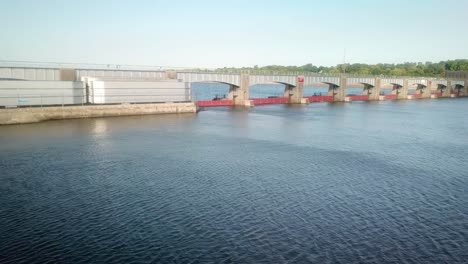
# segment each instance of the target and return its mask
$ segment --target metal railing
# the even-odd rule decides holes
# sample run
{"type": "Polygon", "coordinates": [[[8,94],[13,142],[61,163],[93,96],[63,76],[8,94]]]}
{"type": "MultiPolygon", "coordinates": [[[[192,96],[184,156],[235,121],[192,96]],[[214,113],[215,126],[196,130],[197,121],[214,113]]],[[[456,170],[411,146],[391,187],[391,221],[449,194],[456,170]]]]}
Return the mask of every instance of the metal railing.
{"type": "Polygon", "coordinates": [[[264,70],[246,69],[195,69],[184,69],[176,72],[185,73],[199,73],[220,74],[239,75],[237,74],[260,75],[289,76],[321,77],[334,77],[339,78],[343,77],[350,78],[370,78],[393,79],[414,79],[437,80],[446,80],[443,78],[435,77],[413,76],[405,76],[387,75],[379,74],[381,75],[363,74],[339,73],[319,73],[304,71],[292,71],[288,72],[284,71],[264,70]]]}
{"type": "Polygon", "coordinates": [[[0,60],[0,67],[8,67],[31,68],[41,68],[58,69],[65,68],[82,69],[105,70],[148,70],[155,71],[176,70],[193,69],[197,69],[194,67],[181,67],[169,66],[147,65],[140,65],[118,64],[109,64],[87,63],[56,62],[25,61],[5,60],[0,60]]]}
{"type": "Polygon", "coordinates": [[[57,69],[66,68],[72,68],[78,70],[106,70],[151,71],[168,71],[173,70],[179,72],[202,73],[225,74],[239,74],[262,75],[300,76],[327,77],[371,78],[400,79],[417,79],[442,80],[443,78],[423,76],[408,76],[363,74],[337,73],[320,73],[305,71],[287,71],[269,70],[257,69],[209,68],[186,67],[174,66],[141,65],[115,64],[78,63],[62,62],[48,62],[26,61],[0,60],[0,67],[37,68],[57,69]]]}

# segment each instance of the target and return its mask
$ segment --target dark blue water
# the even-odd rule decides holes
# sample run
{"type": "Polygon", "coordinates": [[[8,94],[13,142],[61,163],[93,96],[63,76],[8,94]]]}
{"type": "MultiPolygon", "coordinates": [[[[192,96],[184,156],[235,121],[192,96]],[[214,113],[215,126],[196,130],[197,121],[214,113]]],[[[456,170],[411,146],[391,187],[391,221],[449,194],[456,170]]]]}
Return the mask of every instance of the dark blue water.
{"type": "Polygon", "coordinates": [[[468,259],[468,138],[468,99],[426,100],[339,104],[314,104],[296,107],[282,105],[260,106],[248,110],[221,108],[185,115],[146,116],[53,121],[36,124],[0,127],[0,263],[466,263],[468,259]]]}

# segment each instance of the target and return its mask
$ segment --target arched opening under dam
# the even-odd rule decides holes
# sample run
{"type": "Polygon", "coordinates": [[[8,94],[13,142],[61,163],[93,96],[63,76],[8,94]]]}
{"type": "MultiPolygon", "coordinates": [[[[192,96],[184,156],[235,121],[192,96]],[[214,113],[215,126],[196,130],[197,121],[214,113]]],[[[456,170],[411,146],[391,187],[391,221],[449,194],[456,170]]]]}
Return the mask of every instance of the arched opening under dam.
{"type": "Polygon", "coordinates": [[[442,96],[445,90],[450,88],[446,86],[448,85],[442,84],[440,84],[440,83],[436,85],[435,89],[431,90],[431,94],[433,94],[438,96],[442,96]]]}
{"type": "Polygon", "coordinates": [[[285,84],[277,83],[259,83],[261,84],[256,84],[249,86],[250,98],[250,99],[255,98],[272,98],[283,97],[286,86],[285,84]]]}
{"type": "Polygon", "coordinates": [[[423,91],[422,90],[417,83],[409,83],[408,89],[408,93],[406,94],[411,95],[421,95],[423,91]]]}
{"type": "Polygon", "coordinates": [[[327,96],[328,94],[329,86],[330,85],[322,82],[319,83],[306,83],[304,87],[304,97],[315,96],[327,96]]]}
{"type": "Polygon", "coordinates": [[[310,103],[319,102],[333,102],[334,100],[334,95],[330,95],[330,91],[329,93],[331,87],[337,87],[337,85],[331,83],[319,82],[308,82],[304,84],[304,95],[303,97],[308,99],[310,103]]]}
{"type": "Polygon", "coordinates": [[[238,87],[232,84],[222,82],[205,81],[201,81],[197,82],[191,82],[192,100],[197,102],[198,106],[230,106],[234,105],[233,95],[233,91],[237,91],[238,87]]]}
{"type": "Polygon", "coordinates": [[[192,82],[191,85],[192,93],[192,97],[195,101],[204,100],[212,100],[223,99],[223,98],[227,99],[229,95],[230,90],[233,85],[225,83],[219,82],[192,82]]]}
{"type": "Polygon", "coordinates": [[[455,95],[460,96],[460,93],[461,95],[463,88],[464,90],[464,86],[460,84],[457,84],[453,86],[452,94],[457,94],[455,95]]]}
{"type": "Polygon", "coordinates": [[[276,82],[266,82],[264,83],[256,83],[249,86],[249,95],[250,93],[249,99],[253,101],[255,105],[274,104],[284,104],[289,102],[288,89],[291,85],[286,83],[276,82]]]}
{"type": "Polygon", "coordinates": [[[389,84],[385,84],[381,85],[380,91],[380,95],[391,95],[395,84],[391,83],[387,83],[389,84]]]}
{"type": "Polygon", "coordinates": [[[364,88],[368,85],[361,83],[347,83],[347,85],[345,89],[345,95],[347,96],[366,95],[367,95],[367,90],[366,92],[364,88]]]}
{"type": "Polygon", "coordinates": [[[366,83],[362,83],[358,82],[354,83],[353,82],[351,83],[347,83],[345,89],[344,93],[346,97],[350,97],[353,101],[368,101],[371,94],[375,92],[374,87],[373,85],[366,83]]]}

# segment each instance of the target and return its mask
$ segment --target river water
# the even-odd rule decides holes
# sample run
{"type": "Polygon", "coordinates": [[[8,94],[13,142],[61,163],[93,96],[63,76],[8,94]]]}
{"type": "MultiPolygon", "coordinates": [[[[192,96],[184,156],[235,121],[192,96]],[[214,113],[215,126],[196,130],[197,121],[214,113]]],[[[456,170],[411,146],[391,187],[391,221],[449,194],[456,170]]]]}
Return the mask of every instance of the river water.
{"type": "Polygon", "coordinates": [[[34,124],[0,127],[0,263],[466,263],[468,259],[468,99],[441,99],[433,100],[337,103],[333,104],[321,103],[304,106],[273,105],[256,107],[249,110],[220,108],[183,115],[162,115],[53,121],[34,124]]]}

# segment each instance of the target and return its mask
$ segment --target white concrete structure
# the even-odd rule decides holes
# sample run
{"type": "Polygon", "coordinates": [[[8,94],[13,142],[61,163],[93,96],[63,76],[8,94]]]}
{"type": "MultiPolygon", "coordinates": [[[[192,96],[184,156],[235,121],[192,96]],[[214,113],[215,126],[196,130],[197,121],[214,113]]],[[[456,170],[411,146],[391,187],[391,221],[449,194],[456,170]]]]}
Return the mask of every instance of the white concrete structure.
{"type": "Polygon", "coordinates": [[[84,77],[88,86],[89,94],[89,103],[94,104],[136,103],[163,102],[184,102],[191,101],[191,92],[190,83],[177,81],[178,80],[152,81],[136,81],[118,80],[95,78],[88,78],[84,77]]]}
{"type": "Polygon", "coordinates": [[[86,99],[85,84],[82,82],[58,81],[12,81],[14,80],[4,81],[0,81],[0,106],[7,107],[15,107],[25,105],[30,106],[53,105],[86,104],[86,99]]]}
{"type": "Polygon", "coordinates": [[[39,68],[17,67],[0,67],[0,79],[11,79],[24,80],[53,81],[57,81],[61,80],[60,77],[60,69],[56,68],[39,68]]]}

